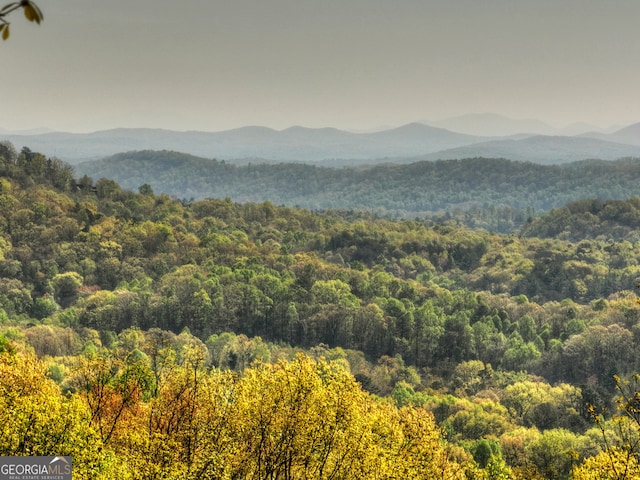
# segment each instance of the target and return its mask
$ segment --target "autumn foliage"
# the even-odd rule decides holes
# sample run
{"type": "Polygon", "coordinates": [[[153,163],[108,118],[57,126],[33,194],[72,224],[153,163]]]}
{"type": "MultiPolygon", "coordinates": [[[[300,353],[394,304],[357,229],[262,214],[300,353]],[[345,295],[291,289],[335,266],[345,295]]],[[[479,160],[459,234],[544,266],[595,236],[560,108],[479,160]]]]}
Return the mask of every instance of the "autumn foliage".
{"type": "Polygon", "coordinates": [[[462,468],[449,457],[449,452],[432,415],[422,408],[398,408],[363,391],[342,364],[313,359],[300,354],[290,361],[255,365],[239,375],[226,371],[206,369],[195,351],[189,351],[179,364],[171,351],[166,351],[156,385],[150,363],[146,359],[101,357],[75,359],[74,393],[65,393],[46,375],[44,365],[27,351],[4,351],[0,356],[0,398],[1,406],[0,455],[46,455],[56,453],[73,456],[77,478],[187,478],[326,479],[465,478],[462,468]]]}

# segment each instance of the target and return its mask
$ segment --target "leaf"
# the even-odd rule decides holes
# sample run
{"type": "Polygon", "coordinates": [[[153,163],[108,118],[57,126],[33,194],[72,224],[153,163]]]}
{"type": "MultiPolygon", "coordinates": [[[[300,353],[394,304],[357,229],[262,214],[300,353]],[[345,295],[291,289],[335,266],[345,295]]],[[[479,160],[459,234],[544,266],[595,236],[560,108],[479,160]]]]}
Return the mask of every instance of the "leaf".
{"type": "Polygon", "coordinates": [[[33,8],[37,18],[37,23],[39,24],[44,18],[43,14],[39,7],[34,3],[31,2],[30,4],[32,8],[33,8]]]}
{"type": "Polygon", "coordinates": [[[24,10],[25,16],[29,21],[34,22],[40,24],[43,17],[42,13],[38,7],[34,3],[30,2],[26,2],[24,5],[24,10]]]}
{"type": "Polygon", "coordinates": [[[13,2],[4,6],[0,11],[0,14],[4,14],[3,13],[13,9],[19,4],[17,2],[13,2]]]}
{"type": "Polygon", "coordinates": [[[9,26],[7,25],[5,25],[3,30],[2,33],[2,38],[3,40],[7,40],[8,39],[10,34],[9,30],[9,26]]]}
{"type": "Polygon", "coordinates": [[[24,12],[25,16],[29,21],[33,21],[34,20],[33,9],[30,5],[31,4],[27,4],[22,8],[24,8],[24,12]]]}
{"type": "Polygon", "coordinates": [[[32,4],[28,3],[24,6],[24,10],[25,16],[30,22],[35,22],[39,24],[40,22],[40,18],[37,13],[32,4]]]}

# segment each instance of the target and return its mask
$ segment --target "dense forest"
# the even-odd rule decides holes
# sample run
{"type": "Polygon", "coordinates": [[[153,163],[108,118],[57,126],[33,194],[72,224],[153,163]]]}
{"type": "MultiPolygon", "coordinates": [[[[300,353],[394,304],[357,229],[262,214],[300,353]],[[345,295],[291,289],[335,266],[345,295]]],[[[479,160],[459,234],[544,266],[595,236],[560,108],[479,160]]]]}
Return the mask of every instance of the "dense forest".
{"type": "Polygon", "coordinates": [[[365,209],[380,216],[402,219],[431,219],[454,218],[471,227],[480,227],[504,233],[518,231],[527,220],[553,208],[559,208],[570,202],[586,199],[623,200],[638,194],[640,175],[640,159],[624,159],[612,162],[592,160],[558,165],[543,165],[499,159],[479,158],[414,163],[406,165],[381,165],[346,168],[332,168],[292,163],[240,165],[222,161],[209,160],[169,151],[143,151],[119,154],[100,161],[84,163],[76,167],[77,172],[95,178],[112,178],[124,188],[135,189],[147,182],[156,192],[187,199],[228,198],[238,202],[255,202],[270,201],[277,205],[295,206],[312,209],[365,209]]]}
{"type": "MultiPolygon", "coordinates": [[[[0,455],[72,454],[77,478],[391,478],[548,479],[638,478],[640,433],[637,376],[640,360],[640,307],[636,293],[640,269],[636,214],[640,200],[573,202],[529,222],[521,232],[502,234],[471,228],[453,220],[390,220],[354,210],[319,211],[218,198],[189,200],[156,193],[149,183],[141,182],[133,192],[109,178],[78,177],[71,166],[25,148],[19,153],[7,142],[0,145],[0,455]]],[[[633,162],[611,163],[611,170],[632,170],[633,162]]],[[[527,166],[504,161],[505,168],[527,166]]]]}

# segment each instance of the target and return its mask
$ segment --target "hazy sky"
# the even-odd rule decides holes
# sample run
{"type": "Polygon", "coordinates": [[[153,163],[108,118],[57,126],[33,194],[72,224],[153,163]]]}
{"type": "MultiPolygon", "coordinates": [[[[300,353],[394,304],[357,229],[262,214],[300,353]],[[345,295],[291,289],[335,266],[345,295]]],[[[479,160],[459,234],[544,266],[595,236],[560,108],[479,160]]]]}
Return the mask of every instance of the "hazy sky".
{"type": "Polygon", "coordinates": [[[117,127],[157,127],[182,130],[219,130],[248,125],[262,125],[280,129],[295,125],[359,130],[439,119],[469,113],[494,112],[514,118],[537,118],[559,126],[581,121],[602,125],[640,123],[640,0],[141,0],[36,0],[46,17],[41,27],[28,23],[21,14],[12,16],[12,36],[0,45],[0,128],[13,130],[40,127],[81,132],[117,127]]]}

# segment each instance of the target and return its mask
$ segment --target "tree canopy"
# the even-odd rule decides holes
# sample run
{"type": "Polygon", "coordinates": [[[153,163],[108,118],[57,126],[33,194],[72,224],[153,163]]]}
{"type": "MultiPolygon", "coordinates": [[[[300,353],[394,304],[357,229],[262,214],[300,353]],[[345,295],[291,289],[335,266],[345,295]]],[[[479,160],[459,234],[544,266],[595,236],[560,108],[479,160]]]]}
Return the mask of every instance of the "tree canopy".
{"type": "MultiPolygon", "coordinates": [[[[71,166],[28,149],[0,142],[0,415],[18,411],[23,422],[2,422],[0,454],[58,451],[78,457],[80,478],[155,478],[165,471],[167,478],[272,477],[358,477],[346,464],[357,466],[362,478],[427,475],[439,468],[453,478],[584,478],[613,464],[636,468],[635,376],[639,362],[640,305],[635,294],[640,263],[639,242],[627,234],[622,241],[587,232],[578,242],[565,235],[540,237],[493,233],[446,221],[389,220],[358,211],[320,211],[219,198],[183,200],[156,193],[149,183],[128,191],[109,178],[76,177],[71,166]],[[69,418],[65,425],[55,424],[48,413],[69,418]]],[[[593,209],[568,206],[577,225],[600,221],[593,209]]],[[[633,215],[614,214],[601,224],[633,225],[633,215]]],[[[615,212],[634,212],[637,198],[612,203],[615,212]]]]}

